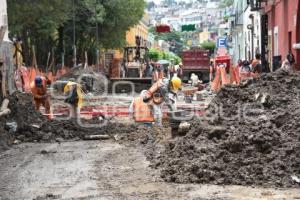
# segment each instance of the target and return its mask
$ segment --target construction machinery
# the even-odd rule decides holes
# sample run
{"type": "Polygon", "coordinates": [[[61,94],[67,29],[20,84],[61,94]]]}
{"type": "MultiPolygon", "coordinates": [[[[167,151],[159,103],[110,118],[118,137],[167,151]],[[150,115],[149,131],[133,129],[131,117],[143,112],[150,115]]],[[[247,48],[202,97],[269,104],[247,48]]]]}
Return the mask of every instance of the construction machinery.
{"type": "Polygon", "coordinates": [[[116,63],[112,63],[110,76],[110,80],[113,81],[129,81],[137,83],[150,83],[151,81],[151,77],[146,77],[146,71],[149,70],[147,66],[147,61],[146,56],[148,52],[148,49],[146,45],[142,45],[141,42],[141,38],[137,36],[136,39],[136,46],[130,46],[124,47],[123,56],[123,57],[122,61],[116,63]]]}

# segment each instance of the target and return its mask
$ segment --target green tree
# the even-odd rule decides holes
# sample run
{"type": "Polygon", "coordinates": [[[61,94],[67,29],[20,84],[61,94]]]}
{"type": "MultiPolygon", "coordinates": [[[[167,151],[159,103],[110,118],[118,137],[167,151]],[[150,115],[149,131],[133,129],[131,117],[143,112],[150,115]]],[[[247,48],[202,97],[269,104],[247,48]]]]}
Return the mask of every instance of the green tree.
{"type": "Polygon", "coordinates": [[[7,2],[8,4],[8,14],[10,33],[11,36],[22,40],[23,48],[24,51],[22,53],[24,59],[27,65],[31,64],[30,63],[31,52],[30,51],[31,45],[37,45],[37,58],[40,63],[45,63],[47,53],[55,44],[57,31],[60,26],[64,24],[65,21],[69,19],[70,13],[70,0],[60,1],[62,0],[51,0],[53,1],[45,0],[11,0],[7,2]]]}
{"type": "Polygon", "coordinates": [[[181,62],[181,58],[173,53],[164,52],[153,48],[151,48],[148,52],[146,56],[147,56],[147,58],[151,60],[156,62],[157,61],[163,59],[167,60],[172,61],[176,64],[179,64],[181,62]]]}
{"type": "Polygon", "coordinates": [[[174,30],[170,32],[164,33],[158,33],[156,32],[154,27],[151,27],[149,30],[149,32],[153,33],[155,37],[155,40],[163,40],[169,43],[170,45],[170,51],[176,54],[177,55],[181,55],[181,52],[182,54],[184,44],[182,40],[182,33],[178,31],[174,31],[174,30]]]}
{"type": "Polygon", "coordinates": [[[161,52],[159,50],[152,48],[150,49],[148,50],[150,51],[148,51],[146,56],[147,58],[148,59],[156,62],[157,61],[162,57],[161,54],[161,52]]]}
{"type": "Polygon", "coordinates": [[[72,57],[73,33],[73,14],[75,15],[76,35],[76,44],[78,51],[78,58],[83,60],[84,55],[84,51],[88,51],[91,56],[90,60],[95,60],[95,56],[96,49],[121,48],[125,43],[125,34],[128,29],[138,23],[144,13],[145,4],[144,0],[115,0],[111,1],[99,0],[8,0],[8,16],[11,36],[20,38],[23,42],[23,52],[27,65],[31,64],[29,50],[32,45],[36,46],[37,52],[38,64],[45,64],[48,52],[54,47],[57,49],[57,53],[64,51],[67,58],[72,57]]]}
{"type": "Polygon", "coordinates": [[[208,50],[211,52],[213,52],[216,47],[216,45],[215,41],[213,41],[207,40],[209,41],[205,41],[199,45],[203,48],[203,49],[208,50]]]}

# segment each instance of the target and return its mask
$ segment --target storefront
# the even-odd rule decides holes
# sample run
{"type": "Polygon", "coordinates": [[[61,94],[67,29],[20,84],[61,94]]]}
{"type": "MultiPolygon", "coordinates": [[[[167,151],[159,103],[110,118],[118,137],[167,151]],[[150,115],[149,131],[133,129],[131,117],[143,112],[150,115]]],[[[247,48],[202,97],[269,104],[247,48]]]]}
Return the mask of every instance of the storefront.
{"type": "Polygon", "coordinates": [[[296,50],[296,48],[300,42],[300,22],[299,18],[300,16],[299,12],[300,8],[299,9],[300,0],[271,0],[273,1],[268,1],[268,3],[264,5],[264,10],[267,16],[268,20],[268,33],[270,40],[269,42],[271,49],[268,49],[269,54],[269,58],[271,58],[272,62],[273,70],[275,65],[283,61],[288,53],[291,52],[295,55],[298,67],[300,70],[300,48],[296,50]]]}

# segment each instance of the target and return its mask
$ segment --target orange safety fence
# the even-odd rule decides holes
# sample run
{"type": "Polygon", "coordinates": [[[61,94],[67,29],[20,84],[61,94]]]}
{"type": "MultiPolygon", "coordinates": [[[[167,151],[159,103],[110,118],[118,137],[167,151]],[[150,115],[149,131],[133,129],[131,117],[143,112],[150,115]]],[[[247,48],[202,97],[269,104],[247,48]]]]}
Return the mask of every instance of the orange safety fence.
{"type": "Polygon", "coordinates": [[[211,85],[211,90],[216,92],[220,90],[221,86],[221,72],[220,68],[217,68],[216,75],[211,85]]]}
{"type": "Polygon", "coordinates": [[[28,68],[29,72],[29,77],[30,83],[34,81],[35,77],[39,74],[37,69],[33,67],[29,67],[31,68],[28,68]]]}
{"type": "Polygon", "coordinates": [[[55,77],[56,80],[60,78],[62,76],[66,74],[67,72],[66,68],[62,67],[62,69],[58,70],[55,77]]]}
{"type": "Polygon", "coordinates": [[[31,92],[30,87],[31,80],[30,79],[30,70],[23,66],[21,66],[15,71],[14,75],[14,79],[16,86],[18,90],[23,90],[28,93],[31,92]]]}
{"type": "Polygon", "coordinates": [[[16,87],[18,90],[23,90],[22,75],[20,70],[19,69],[15,71],[14,74],[14,79],[16,87]]]}
{"type": "Polygon", "coordinates": [[[51,82],[55,81],[55,76],[54,76],[52,71],[51,71],[47,73],[47,77],[51,82]]]}
{"type": "Polygon", "coordinates": [[[230,83],[233,84],[240,84],[240,83],[241,79],[240,81],[239,71],[239,67],[237,66],[231,66],[230,69],[230,83]]]}
{"type": "Polygon", "coordinates": [[[29,92],[31,91],[30,88],[30,79],[29,75],[30,76],[29,72],[27,68],[23,66],[22,65],[19,69],[21,73],[21,75],[23,79],[23,88],[25,92],[29,92]]]}
{"type": "Polygon", "coordinates": [[[222,85],[225,85],[230,83],[230,78],[227,76],[226,69],[225,67],[221,67],[220,69],[221,73],[221,79],[222,85]]]}

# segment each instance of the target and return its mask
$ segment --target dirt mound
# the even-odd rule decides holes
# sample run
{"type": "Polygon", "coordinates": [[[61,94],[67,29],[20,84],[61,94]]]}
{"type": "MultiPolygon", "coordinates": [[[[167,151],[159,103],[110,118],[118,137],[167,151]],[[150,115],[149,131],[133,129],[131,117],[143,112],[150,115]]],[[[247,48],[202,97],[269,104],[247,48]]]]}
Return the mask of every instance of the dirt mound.
{"type": "Polygon", "coordinates": [[[0,151],[6,149],[16,139],[22,142],[49,142],[73,139],[83,139],[87,135],[98,135],[104,134],[113,135],[120,132],[125,133],[133,132],[135,128],[134,124],[130,126],[117,123],[106,122],[105,124],[97,118],[90,120],[81,120],[81,124],[74,120],[68,120],[60,121],[54,120],[50,121],[38,112],[35,109],[32,100],[32,96],[29,94],[25,94],[17,92],[8,97],[10,101],[9,106],[11,110],[11,114],[0,118],[0,151]]]}
{"type": "Polygon", "coordinates": [[[206,117],[194,122],[190,131],[185,137],[177,138],[166,145],[164,151],[151,159],[156,167],[161,168],[161,176],[167,181],[182,183],[199,183],[222,184],[256,185],[286,187],[297,186],[290,176],[300,177],[300,83],[300,74],[280,70],[272,74],[267,74],[256,80],[248,80],[240,86],[226,86],[219,92],[208,108],[206,117]]]}

